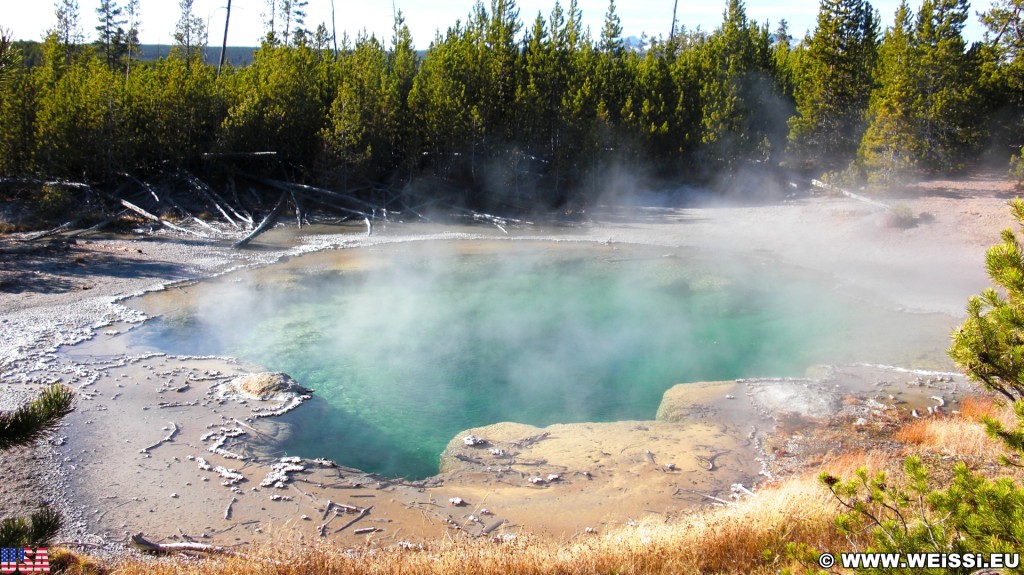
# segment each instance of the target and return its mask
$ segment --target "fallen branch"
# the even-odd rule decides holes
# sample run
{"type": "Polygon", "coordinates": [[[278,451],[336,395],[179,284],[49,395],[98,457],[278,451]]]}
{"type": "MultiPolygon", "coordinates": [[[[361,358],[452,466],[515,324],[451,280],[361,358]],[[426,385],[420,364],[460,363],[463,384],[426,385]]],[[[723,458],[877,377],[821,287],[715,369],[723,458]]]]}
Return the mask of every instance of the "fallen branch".
{"type": "Polygon", "coordinates": [[[485,536],[489,534],[506,523],[508,521],[505,519],[499,519],[484,528],[481,532],[479,536],[485,536]]]}
{"type": "MultiPolygon", "coordinates": [[[[174,208],[200,225],[216,234],[220,232],[201,219],[194,215],[178,203],[169,194],[165,196],[168,203],[174,208]]],[[[151,185],[129,174],[123,174],[137,183],[150,193],[155,200],[159,203],[163,202],[151,185]]]]}
{"type": "Polygon", "coordinates": [[[253,427],[241,421],[236,418],[232,418],[231,421],[248,429],[254,432],[258,435],[269,440],[273,440],[273,437],[265,433],[260,431],[253,427]]]}
{"type": "Polygon", "coordinates": [[[828,191],[835,191],[849,198],[865,203],[879,207],[890,209],[890,205],[846,190],[837,186],[834,186],[819,180],[815,179],[811,181],[813,186],[828,191]]]}
{"type": "Polygon", "coordinates": [[[239,219],[243,218],[235,211],[231,205],[222,198],[213,189],[193,175],[183,171],[178,174],[182,176],[210,202],[214,205],[220,213],[224,216],[225,220],[237,229],[241,228],[220,204],[224,202],[239,219]]]}
{"type": "Polygon", "coordinates": [[[166,220],[148,212],[142,208],[122,198],[118,200],[121,205],[138,214],[146,218],[159,223],[164,226],[179,232],[196,236],[202,238],[209,238],[205,234],[184,228],[171,223],[166,220]]]}
{"type": "Polygon", "coordinates": [[[286,202],[288,195],[288,191],[284,189],[277,203],[271,211],[261,223],[249,234],[244,238],[234,243],[232,247],[237,248],[243,247],[271,227],[274,222],[279,216],[286,202]]]}
{"type": "Polygon", "coordinates": [[[125,214],[127,210],[121,210],[114,215],[109,217],[90,227],[83,230],[79,230],[66,235],[65,238],[70,239],[95,232],[112,223],[125,214]]]}
{"type": "Polygon", "coordinates": [[[253,219],[246,209],[242,200],[237,191],[237,186],[234,177],[230,176],[227,183],[227,187],[230,192],[231,196],[238,205],[238,206],[241,211],[233,210],[236,215],[241,221],[245,222],[250,230],[253,226],[253,219]]]}
{"type": "Polygon", "coordinates": [[[732,502],[728,501],[706,494],[701,493],[693,490],[687,489],[680,489],[683,491],[691,493],[714,501],[727,506],[732,504],[732,502]]]}
{"type": "Polygon", "coordinates": [[[200,543],[180,543],[162,544],[152,542],[144,538],[143,533],[139,532],[131,536],[131,545],[141,551],[149,553],[162,554],[178,553],[184,551],[223,554],[242,557],[247,557],[237,552],[218,546],[200,543]]]}
{"type": "Polygon", "coordinates": [[[346,529],[362,519],[363,518],[370,513],[374,506],[371,505],[370,507],[362,509],[358,516],[353,519],[340,528],[334,531],[338,533],[346,529]]]}
{"type": "Polygon", "coordinates": [[[301,205],[293,189],[290,193],[293,203],[295,207],[295,214],[297,226],[300,230],[302,227],[302,218],[303,220],[301,205]]]}
{"type": "Polygon", "coordinates": [[[520,448],[531,445],[540,441],[548,437],[550,432],[543,432],[533,436],[528,437],[511,443],[513,445],[520,448]]]}
{"type": "Polygon", "coordinates": [[[179,430],[178,426],[173,422],[169,422],[172,426],[170,430],[167,435],[157,442],[150,446],[146,447],[141,450],[141,453],[148,453],[148,451],[157,447],[163,444],[172,440],[174,436],[179,430]]]}
{"type": "Polygon", "coordinates": [[[73,226],[79,222],[83,216],[79,216],[57,227],[22,240],[26,242],[32,242],[60,233],[60,232],[73,226]]]}
{"type": "Polygon", "coordinates": [[[233,504],[238,500],[233,496],[226,508],[224,515],[224,519],[227,520],[231,519],[233,504]]]}

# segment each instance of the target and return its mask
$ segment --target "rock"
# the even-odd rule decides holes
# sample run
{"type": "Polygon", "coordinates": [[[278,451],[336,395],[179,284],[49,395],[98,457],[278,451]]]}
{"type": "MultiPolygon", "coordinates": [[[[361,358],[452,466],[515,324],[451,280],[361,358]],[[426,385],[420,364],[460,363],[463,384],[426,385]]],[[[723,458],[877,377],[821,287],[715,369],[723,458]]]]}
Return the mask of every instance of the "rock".
{"type": "Polygon", "coordinates": [[[486,440],[478,436],[470,434],[462,438],[464,445],[469,446],[477,446],[484,445],[488,442],[486,440]]]}
{"type": "Polygon", "coordinates": [[[737,387],[736,381],[686,383],[676,385],[665,392],[656,416],[657,421],[672,422],[679,422],[713,418],[724,406],[717,405],[722,398],[733,399],[735,395],[734,391],[737,387]]]}
{"type": "Polygon", "coordinates": [[[275,400],[282,401],[298,395],[306,395],[313,391],[300,385],[296,381],[286,374],[278,372],[259,372],[236,377],[227,384],[227,391],[249,398],[264,400],[275,400]]]}
{"type": "Polygon", "coordinates": [[[294,436],[294,425],[289,423],[274,420],[270,418],[265,418],[258,421],[255,425],[260,433],[250,437],[250,441],[246,441],[247,452],[256,457],[273,457],[281,451],[283,445],[294,436]]]}

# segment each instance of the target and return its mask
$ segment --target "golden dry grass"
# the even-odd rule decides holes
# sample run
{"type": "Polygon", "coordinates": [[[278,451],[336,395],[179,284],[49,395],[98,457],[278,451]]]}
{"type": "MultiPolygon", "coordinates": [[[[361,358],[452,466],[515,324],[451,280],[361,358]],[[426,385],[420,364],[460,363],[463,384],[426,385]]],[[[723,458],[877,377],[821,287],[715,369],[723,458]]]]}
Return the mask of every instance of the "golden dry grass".
{"type": "Polygon", "coordinates": [[[1001,442],[988,436],[981,421],[982,417],[992,417],[1008,428],[1016,428],[1016,418],[1011,406],[1005,405],[986,397],[967,398],[962,404],[959,412],[946,416],[917,419],[901,428],[895,435],[896,439],[914,447],[916,451],[953,456],[959,458],[971,458],[995,460],[1001,455],[1006,453],[1006,448],[1001,442]]]}
{"type": "Polygon", "coordinates": [[[270,549],[253,550],[251,557],[220,557],[200,562],[166,561],[129,561],[115,567],[112,572],[121,575],[167,575],[183,573],[202,573],[206,575],[263,574],[285,575],[332,574],[396,575],[414,573],[447,574],[545,574],[578,575],[600,573],[636,574],[687,573],[774,573],[788,562],[784,552],[786,544],[797,540],[822,549],[846,549],[850,542],[836,534],[831,524],[838,509],[834,501],[811,474],[759,490],[757,495],[725,507],[714,508],[666,520],[646,520],[635,525],[595,534],[581,534],[567,544],[521,536],[500,543],[492,540],[460,538],[429,543],[423,550],[384,548],[346,550],[322,541],[303,545],[283,539],[270,549]]]}

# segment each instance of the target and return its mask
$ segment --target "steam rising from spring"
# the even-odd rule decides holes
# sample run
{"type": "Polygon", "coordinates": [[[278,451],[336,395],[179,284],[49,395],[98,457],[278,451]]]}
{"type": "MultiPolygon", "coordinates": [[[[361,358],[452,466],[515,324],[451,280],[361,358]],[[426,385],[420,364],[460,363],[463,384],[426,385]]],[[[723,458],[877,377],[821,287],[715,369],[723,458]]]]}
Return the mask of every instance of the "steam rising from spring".
{"type": "Polygon", "coordinates": [[[679,382],[758,376],[801,375],[810,363],[858,359],[848,343],[851,310],[819,283],[780,276],[763,262],[702,259],[691,253],[646,247],[507,242],[481,250],[474,245],[432,242],[360,250],[363,263],[356,268],[257,275],[197,286],[195,305],[143,327],[140,339],[168,352],[232,354],[290,374],[316,391],[313,401],[283,418],[295,433],[282,447],[293,455],[332,457],[343,464],[394,476],[423,477],[436,472],[438,454],[452,437],[466,428],[503,421],[543,425],[559,422],[652,419],[664,390],[679,382]]]}

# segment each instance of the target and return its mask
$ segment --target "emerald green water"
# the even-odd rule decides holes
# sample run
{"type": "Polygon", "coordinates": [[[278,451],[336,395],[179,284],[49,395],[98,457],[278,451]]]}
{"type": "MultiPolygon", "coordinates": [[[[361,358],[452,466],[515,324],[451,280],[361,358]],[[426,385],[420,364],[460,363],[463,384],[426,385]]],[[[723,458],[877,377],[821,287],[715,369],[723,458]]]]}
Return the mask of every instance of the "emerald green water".
{"type": "Polygon", "coordinates": [[[554,423],[653,418],[663,392],[676,383],[744,377],[801,375],[810,363],[852,359],[835,355],[834,349],[850,350],[849,340],[864,315],[820,283],[753,262],[724,262],[679,252],[665,258],[666,249],[588,247],[548,249],[525,243],[493,253],[455,254],[450,248],[433,254],[428,246],[383,248],[373,252],[368,269],[304,269],[296,265],[281,277],[259,280],[251,275],[208,283],[183,305],[134,331],[135,342],[175,354],[222,354],[240,357],[289,374],[315,391],[314,399],[283,418],[295,424],[295,434],[283,447],[292,455],[332,458],[340,463],[389,476],[420,478],[437,473],[438,456],[448,441],[463,429],[505,420],[542,426],[554,423]]]}

